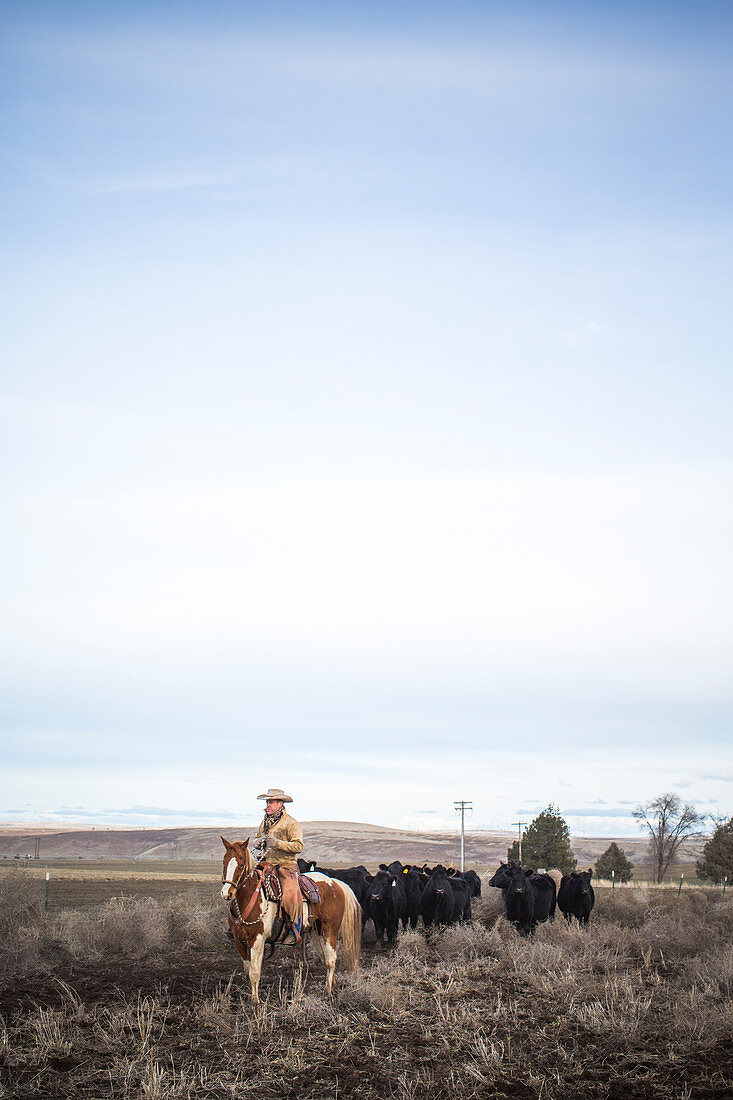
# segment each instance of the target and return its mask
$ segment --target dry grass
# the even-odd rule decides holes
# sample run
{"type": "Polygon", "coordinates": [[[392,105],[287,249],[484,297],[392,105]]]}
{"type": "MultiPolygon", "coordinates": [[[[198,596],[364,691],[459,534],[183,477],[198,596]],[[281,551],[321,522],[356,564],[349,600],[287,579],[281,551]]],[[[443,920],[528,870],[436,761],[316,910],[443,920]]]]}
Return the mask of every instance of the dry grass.
{"type": "Polygon", "coordinates": [[[478,904],[476,924],[425,937],[421,931],[402,934],[390,950],[367,942],[362,969],[337,973],[337,997],[325,999],[322,966],[311,953],[304,971],[284,952],[265,965],[263,1004],[251,1006],[231,944],[224,938],[221,906],[204,906],[193,894],[171,902],[138,901],[82,913],[44,914],[39,898],[3,887],[0,903],[4,971],[0,1039],[0,1097],[226,1098],[273,1097],[378,1097],[447,1100],[475,1097],[509,1097],[545,1100],[732,1097],[733,1083],[730,1036],[733,1032],[733,901],[713,891],[601,891],[589,930],[558,921],[523,939],[505,922],[496,890],[478,904]]]}

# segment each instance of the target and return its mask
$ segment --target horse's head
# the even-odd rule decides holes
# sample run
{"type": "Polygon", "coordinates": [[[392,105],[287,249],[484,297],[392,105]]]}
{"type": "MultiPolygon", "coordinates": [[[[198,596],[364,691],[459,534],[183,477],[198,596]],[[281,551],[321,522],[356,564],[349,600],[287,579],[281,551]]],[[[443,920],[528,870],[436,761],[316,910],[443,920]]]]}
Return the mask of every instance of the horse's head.
{"type": "Polygon", "coordinates": [[[221,839],[225,849],[223,862],[221,895],[224,900],[230,900],[234,897],[243,877],[255,868],[255,863],[248,846],[249,837],[243,842],[229,842],[222,835],[221,839]]]}

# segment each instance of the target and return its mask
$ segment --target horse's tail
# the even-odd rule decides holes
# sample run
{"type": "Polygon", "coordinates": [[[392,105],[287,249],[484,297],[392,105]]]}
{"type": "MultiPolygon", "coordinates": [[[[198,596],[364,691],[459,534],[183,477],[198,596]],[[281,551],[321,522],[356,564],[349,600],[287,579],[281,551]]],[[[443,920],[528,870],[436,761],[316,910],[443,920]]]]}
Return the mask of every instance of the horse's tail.
{"type": "Polygon", "coordinates": [[[362,922],[361,908],[355,895],[349,886],[345,883],[339,881],[338,885],[343,889],[345,904],[344,914],[339,934],[347,955],[347,962],[350,969],[354,969],[359,966],[361,946],[362,922]]]}

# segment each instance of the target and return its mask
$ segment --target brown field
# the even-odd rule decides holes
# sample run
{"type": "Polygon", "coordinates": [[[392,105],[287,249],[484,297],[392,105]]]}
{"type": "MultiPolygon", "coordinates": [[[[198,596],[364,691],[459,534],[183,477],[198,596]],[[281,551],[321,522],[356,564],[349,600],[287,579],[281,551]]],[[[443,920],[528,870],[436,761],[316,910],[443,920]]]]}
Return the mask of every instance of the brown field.
{"type": "MultiPolygon", "coordinates": [[[[222,851],[218,830],[209,828],[121,829],[60,826],[32,826],[0,823],[0,872],[18,862],[13,857],[34,853],[36,838],[40,839],[40,866],[65,865],[65,860],[85,868],[93,867],[108,875],[118,872],[104,869],[110,859],[134,872],[148,870],[151,878],[161,873],[203,873],[212,867],[217,874],[222,851]]],[[[412,832],[356,822],[317,821],[303,823],[306,846],[303,858],[314,859],[323,866],[340,867],[363,864],[374,871],[381,861],[425,862],[459,866],[460,844],[456,834],[412,832]]],[[[614,839],[634,863],[636,882],[651,879],[646,842],[642,836],[628,838],[572,838],[572,846],[580,868],[591,866],[614,839]]],[[[467,832],[465,847],[466,865],[483,871],[497,866],[515,835],[505,831],[467,832]]],[[[695,878],[695,864],[704,841],[697,840],[683,846],[678,862],[670,869],[669,880],[678,879],[681,871],[689,882],[695,878]]],[[[220,829],[229,839],[242,839],[255,831],[251,825],[232,825],[220,829]]]]}
{"type": "MultiPolygon", "coordinates": [[[[150,859],[146,860],[77,859],[40,861],[22,861],[20,874],[41,884],[44,891],[46,870],[50,874],[47,909],[50,914],[67,908],[84,909],[103,904],[109,900],[122,901],[138,898],[151,898],[164,903],[184,891],[195,894],[200,900],[208,902],[216,891],[221,871],[221,862],[217,860],[150,859]]],[[[18,871],[18,862],[14,860],[0,860],[0,878],[18,871]]],[[[665,885],[667,889],[677,889],[679,882],[679,865],[674,866],[665,885]]],[[[696,882],[693,874],[685,864],[685,889],[696,882]]],[[[482,874],[490,874],[498,864],[498,860],[490,866],[473,865],[482,874]]],[[[650,875],[650,869],[642,864],[638,871],[650,875]]],[[[368,865],[372,871],[377,870],[377,862],[368,865]]],[[[637,876],[636,885],[645,882],[637,876]]]]}
{"type": "MultiPolygon", "coordinates": [[[[84,909],[103,904],[111,900],[123,902],[137,898],[150,898],[164,902],[184,892],[193,893],[203,901],[209,902],[221,872],[221,864],[210,861],[134,861],[54,860],[40,865],[30,864],[16,872],[38,883],[45,895],[45,873],[49,873],[47,909],[50,914],[67,908],[84,909]]],[[[13,864],[0,863],[0,878],[15,871],[13,864]]]]}
{"type": "Polygon", "coordinates": [[[523,940],[503,918],[499,893],[485,887],[473,927],[456,927],[426,939],[422,931],[405,933],[390,947],[376,944],[367,930],[361,970],[337,972],[337,996],[329,1002],[323,992],[323,967],[312,946],[303,970],[292,951],[281,948],[263,969],[263,1004],[255,1009],[247,1000],[245,979],[231,943],[225,938],[223,905],[210,876],[123,872],[74,878],[75,867],[66,871],[79,908],[43,907],[44,880],[35,869],[0,876],[0,1097],[131,1098],[366,1097],[455,1100],[473,1097],[506,1097],[548,1100],[733,1097],[733,899],[714,890],[599,889],[590,929],[568,928],[561,919],[523,940]],[[95,906],[87,893],[97,883],[126,897],[95,906]]]}

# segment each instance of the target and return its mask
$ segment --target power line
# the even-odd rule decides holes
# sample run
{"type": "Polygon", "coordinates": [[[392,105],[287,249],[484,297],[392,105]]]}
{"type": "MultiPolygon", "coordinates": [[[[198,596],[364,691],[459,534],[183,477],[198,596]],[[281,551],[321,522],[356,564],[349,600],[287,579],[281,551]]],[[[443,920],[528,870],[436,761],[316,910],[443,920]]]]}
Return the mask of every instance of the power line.
{"type": "Polygon", "coordinates": [[[464,827],[465,811],[472,812],[473,809],[472,802],[462,800],[458,801],[454,801],[454,810],[461,813],[461,850],[460,859],[461,865],[460,870],[464,871],[464,827]]]}
{"type": "Polygon", "coordinates": [[[520,822],[510,823],[518,827],[518,850],[519,862],[521,865],[522,859],[522,835],[521,830],[527,823],[519,821],[520,822]]]}

